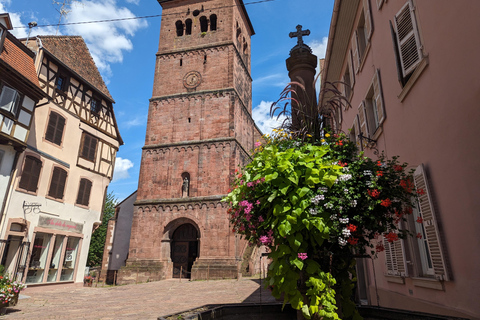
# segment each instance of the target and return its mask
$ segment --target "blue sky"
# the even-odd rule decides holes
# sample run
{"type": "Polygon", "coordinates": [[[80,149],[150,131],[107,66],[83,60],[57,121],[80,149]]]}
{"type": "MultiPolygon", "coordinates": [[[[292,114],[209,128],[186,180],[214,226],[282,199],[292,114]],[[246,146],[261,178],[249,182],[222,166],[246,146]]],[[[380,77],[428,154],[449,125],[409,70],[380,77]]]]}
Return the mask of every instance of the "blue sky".
{"type": "MultiPolygon", "coordinates": [[[[120,201],[137,189],[142,147],[144,142],[148,109],[148,99],[151,98],[155,63],[155,54],[157,50],[161,18],[135,19],[116,22],[68,25],[56,27],[60,19],[59,5],[55,5],[53,0],[0,0],[0,12],[9,12],[15,28],[13,32],[19,39],[28,35],[28,22],[36,21],[39,26],[31,30],[31,35],[82,35],[116,103],[114,109],[121,134],[125,144],[118,151],[114,178],[109,188],[120,201]]],[[[253,80],[253,94],[252,98],[253,116],[257,124],[267,134],[276,123],[267,116],[271,102],[277,100],[280,93],[288,82],[288,74],[285,63],[291,49],[296,43],[296,39],[291,39],[287,36],[299,24],[312,32],[304,41],[311,46],[318,57],[324,57],[334,0],[276,0],[260,3],[255,0],[243,0],[256,33],[252,38],[251,48],[252,52],[251,69],[253,80]]],[[[87,0],[77,1],[71,0],[72,4],[62,22],[67,23],[157,15],[161,14],[161,7],[156,0],[87,0]]]]}

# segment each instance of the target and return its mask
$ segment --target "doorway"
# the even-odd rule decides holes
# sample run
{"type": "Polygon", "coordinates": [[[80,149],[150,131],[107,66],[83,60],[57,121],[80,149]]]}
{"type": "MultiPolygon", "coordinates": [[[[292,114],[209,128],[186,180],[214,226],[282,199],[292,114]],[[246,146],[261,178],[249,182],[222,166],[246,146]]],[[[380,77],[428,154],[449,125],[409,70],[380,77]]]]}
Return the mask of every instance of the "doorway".
{"type": "Polygon", "coordinates": [[[199,243],[198,238],[198,233],[195,227],[191,224],[187,223],[180,226],[175,230],[172,237],[171,252],[171,257],[173,264],[173,278],[190,278],[193,264],[198,256],[198,247],[199,243]]]}

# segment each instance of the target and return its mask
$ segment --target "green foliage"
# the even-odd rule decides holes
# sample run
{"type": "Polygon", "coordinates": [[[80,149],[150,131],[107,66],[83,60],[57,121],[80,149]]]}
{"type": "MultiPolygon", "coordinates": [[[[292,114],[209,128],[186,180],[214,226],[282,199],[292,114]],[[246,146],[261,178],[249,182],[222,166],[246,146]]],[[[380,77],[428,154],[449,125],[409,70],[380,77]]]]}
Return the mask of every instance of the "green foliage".
{"type": "Polygon", "coordinates": [[[108,222],[115,214],[115,208],[117,201],[114,196],[112,191],[106,196],[103,214],[102,220],[102,224],[93,232],[89,249],[87,265],[91,267],[100,265],[102,261],[107,230],[108,222]]]}
{"type": "Polygon", "coordinates": [[[382,251],[384,245],[376,239],[382,234],[392,242],[405,235],[405,231],[398,229],[398,223],[405,214],[411,213],[412,199],[415,193],[410,174],[405,172],[406,164],[399,165],[396,158],[388,160],[381,156],[376,162],[357,152],[356,146],[343,135],[326,135],[324,140],[306,142],[279,131],[272,137],[266,137],[267,143],[255,150],[252,162],[236,173],[232,192],[223,200],[230,203],[229,215],[234,230],[256,245],[267,245],[270,249],[271,262],[267,278],[267,284],[273,287],[273,295],[277,297],[282,295],[309,320],[313,315],[329,319],[339,319],[337,312],[337,297],[347,318],[360,318],[352,300],[355,281],[355,262],[353,252],[375,256],[377,251],[382,251]]]}

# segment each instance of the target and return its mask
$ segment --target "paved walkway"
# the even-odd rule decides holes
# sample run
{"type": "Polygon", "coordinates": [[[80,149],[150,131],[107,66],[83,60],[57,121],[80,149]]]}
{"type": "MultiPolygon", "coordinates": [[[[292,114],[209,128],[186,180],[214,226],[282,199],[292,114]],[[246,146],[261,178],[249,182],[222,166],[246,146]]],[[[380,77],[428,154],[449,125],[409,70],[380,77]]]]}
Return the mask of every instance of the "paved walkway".
{"type": "Polygon", "coordinates": [[[30,298],[20,299],[16,307],[9,307],[6,315],[1,318],[6,319],[116,319],[153,319],[208,304],[239,303],[258,303],[261,297],[263,302],[274,302],[275,300],[263,286],[260,291],[259,280],[244,279],[240,280],[195,281],[181,280],[169,280],[133,285],[110,287],[66,287],[60,288],[50,287],[36,288],[31,290],[27,289],[21,293],[30,298]]]}

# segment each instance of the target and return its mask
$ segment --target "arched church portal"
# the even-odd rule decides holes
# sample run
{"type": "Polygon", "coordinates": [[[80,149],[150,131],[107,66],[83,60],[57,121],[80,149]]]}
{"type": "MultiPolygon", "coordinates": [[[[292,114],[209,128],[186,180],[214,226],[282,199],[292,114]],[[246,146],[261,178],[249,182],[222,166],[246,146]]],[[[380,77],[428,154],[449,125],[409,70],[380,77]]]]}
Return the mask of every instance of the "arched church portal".
{"type": "Polygon", "coordinates": [[[182,274],[181,278],[190,278],[192,267],[194,262],[199,254],[199,243],[197,230],[191,223],[186,223],[180,226],[173,232],[171,247],[171,258],[173,262],[173,278],[179,278],[182,274]]]}

